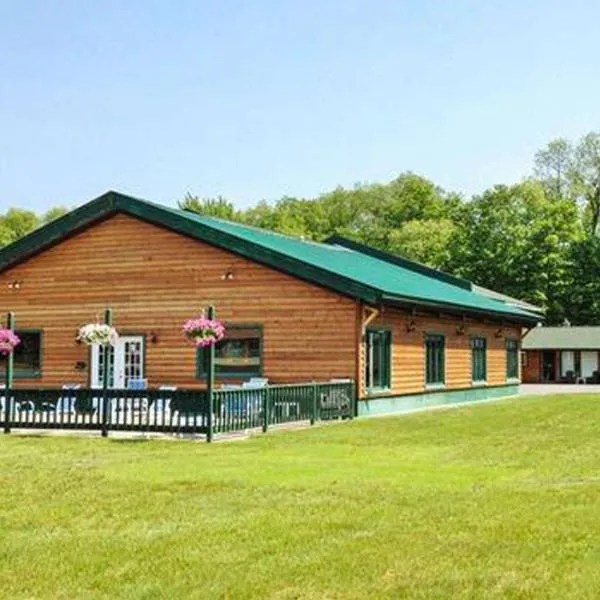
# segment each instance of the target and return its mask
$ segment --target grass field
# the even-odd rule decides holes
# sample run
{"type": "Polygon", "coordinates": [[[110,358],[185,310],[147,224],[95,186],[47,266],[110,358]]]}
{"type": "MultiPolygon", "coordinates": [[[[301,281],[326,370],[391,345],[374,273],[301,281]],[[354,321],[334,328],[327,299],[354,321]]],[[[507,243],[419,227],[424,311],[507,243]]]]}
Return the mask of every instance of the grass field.
{"type": "Polygon", "coordinates": [[[600,598],[600,397],[575,396],[508,400],[490,404],[390,418],[373,419],[308,430],[271,434],[246,441],[218,444],[160,441],[142,442],[76,438],[0,436],[0,598],[257,598],[282,599],[389,598],[441,599],[504,598],[595,599],[600,598]]]}

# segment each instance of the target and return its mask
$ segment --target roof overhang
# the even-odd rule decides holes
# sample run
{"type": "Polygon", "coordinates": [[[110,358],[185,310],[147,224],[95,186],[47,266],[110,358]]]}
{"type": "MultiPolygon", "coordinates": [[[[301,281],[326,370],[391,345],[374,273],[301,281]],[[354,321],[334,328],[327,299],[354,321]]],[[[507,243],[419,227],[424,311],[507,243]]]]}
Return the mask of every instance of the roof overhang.
{"type": "Polygon", "coordinates": [[[435,312],[442,312],[458,316],[463,316],[481,319],[486,318],[503,323],[509,323],[518,324],[527,327],[534,326],[543,319],[536,315],[521,315],[499,311],[478,309],[455,304],[436,301],[429,301],[403,296],[395,296],[383,295],[381,299],[383,304],[405,309],[410,310],[421,308],[435,312]]]}

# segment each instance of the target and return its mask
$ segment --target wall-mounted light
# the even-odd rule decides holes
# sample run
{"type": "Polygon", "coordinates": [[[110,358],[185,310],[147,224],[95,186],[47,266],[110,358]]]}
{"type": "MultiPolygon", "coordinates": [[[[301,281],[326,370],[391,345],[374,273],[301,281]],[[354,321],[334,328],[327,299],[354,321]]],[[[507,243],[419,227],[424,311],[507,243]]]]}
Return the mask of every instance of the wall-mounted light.
{"type": "Polygon", "coordinates": [[[20,289],[23,283],[23,281],[15,280],[8,284],[8,288],[11,289],[16,290],[20,289]]]}
{"type": "Polygon", "coordinates": [[[414,319],[412,319],[406,323],[406,331],[410,333],[410,332],[414,332],[416,329],[416,323],[414,319]]]}
{"type": "Polygon", "coordinates": [[[466,325],[463,323],[461,323],[461,324],[457,326],[456,333],[458,335],[464,335],[466,331],[466,325]]]}
{"type": "Polygon", "coordinates": [[[149,336],[151,343],[155,344],[158,343],[159,339],[159,337],[158,333],[154,332],[151,332],[149,336]]]}
{"type": "Polygon", "coordinates": [[[221,277],[222,280],[231,280],[234,278],[234,274],[232,270],[230,269],[226,271],[221,277]]]}
{"type": "Polygon", "coordinates": [[[496,338],[501,338],[503,335],[503,330],[501,326],[494,334],[496,338]]]}

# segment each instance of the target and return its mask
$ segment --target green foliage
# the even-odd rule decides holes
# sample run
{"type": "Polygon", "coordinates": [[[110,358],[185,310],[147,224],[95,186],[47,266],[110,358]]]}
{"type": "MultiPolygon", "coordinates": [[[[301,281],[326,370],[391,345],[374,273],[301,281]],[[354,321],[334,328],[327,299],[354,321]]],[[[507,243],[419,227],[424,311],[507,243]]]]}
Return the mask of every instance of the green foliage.
{"type": "Polygon", "coordinates": [[[38,227],[41,223],[39,216],[35,213],[28,210],[16,208],[10,208],[7,212],[0,216],[0,246],[4,246],[9,244],[26,235],[38,227]]]}
{"type": "Polygon", "coordinates": [[[572,143],[562,138],[554,140],[536,154],[534,173],[545,186],[552,198],[568,199],[578,204],[582,213],[584,226],[590,235],[597,235],[600,221],[600,132],[590,132],[584,136],[576,143],[572,143]]]}
{"type": "Polygon", "coordinates": [[[46,224],[59,218],[63,216],[69,212],[68,208],[61,206],[57,206],[50,209],[44,213],[41,219],[42,223],[46,224]]]}
{"type": "Polygon", "coordinates": [[[198,213],[203,215],[230,220],[236,220],[237,212],[234,206],[231,202],[220,196],[216,198],[200,198],[187,193],[183,200],[177,203],[180,209],[198,213]]]}
{"type": "Polygon", "coordinates": [[[568,313],[567,298],[571,275],[571,264],[569,248],[583,236],[575,205],[568,200],[548,198],[541,184],[531,181],[511,186],[498,186],[482,194],[463,206],[458,226],[451,242],[450,259],[447,266],[454,273],[482,285],[547,308],[548,320],[560,323],[568,313]]]}

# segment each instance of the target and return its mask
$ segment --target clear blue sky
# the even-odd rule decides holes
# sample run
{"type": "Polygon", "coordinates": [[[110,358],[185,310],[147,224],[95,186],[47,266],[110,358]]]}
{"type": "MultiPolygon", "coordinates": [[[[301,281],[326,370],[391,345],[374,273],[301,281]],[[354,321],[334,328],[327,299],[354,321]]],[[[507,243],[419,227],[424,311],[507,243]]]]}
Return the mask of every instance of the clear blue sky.
{"type": "Polygon", "coordinates": [[[340,185],[390,180],[405,169],[422,173],[444,187],[469,194],[499,182],[517,181],[530,170],[533,152],[556,136],[575,137],[600,127],[599,4],[598,0],[297,0],[136,1],[132,0],[0,0],[0,211],[15,204],[41,210],[56,204],[75,206],[111,188],[169,204],[189,191],[201,195],[224,195],[240,206],[285,195],[311,196],[340,185]]]}

